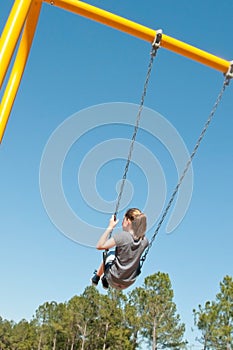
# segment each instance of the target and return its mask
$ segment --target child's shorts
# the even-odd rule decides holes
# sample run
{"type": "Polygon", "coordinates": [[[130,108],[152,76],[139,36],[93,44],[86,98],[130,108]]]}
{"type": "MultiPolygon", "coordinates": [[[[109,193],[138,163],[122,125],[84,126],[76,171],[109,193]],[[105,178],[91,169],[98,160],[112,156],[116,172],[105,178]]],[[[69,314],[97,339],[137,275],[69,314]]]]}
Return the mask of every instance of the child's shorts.
{"type": "Polygon", "coordinates": [[[107,256],[105,262],[105,272],[108,271],[108,270],[111,266],[113,263],[115,259],[115,251],[109,251],[107,254],[107,256]]]}

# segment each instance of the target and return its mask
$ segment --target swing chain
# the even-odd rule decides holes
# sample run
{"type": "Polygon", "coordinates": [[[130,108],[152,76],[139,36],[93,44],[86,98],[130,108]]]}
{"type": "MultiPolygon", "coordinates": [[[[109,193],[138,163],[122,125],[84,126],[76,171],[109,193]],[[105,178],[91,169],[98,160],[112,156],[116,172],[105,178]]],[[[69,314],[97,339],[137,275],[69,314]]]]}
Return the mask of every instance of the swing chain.
{"type": "Polygon", "coordinates": [[[150,59],[147,72],[140,104],[138,111],[134,128],[133,136],[132,137],[130,146],[127,160],[122,179],[115,210],[114,216],[116,219],[119,209],[120,203],[122,196],[128,171],[132,156],[134,145],[136,138],[138,130],[145,99],[147,91],[149,81],[155,56],[156,56],[158,49],[159,49],[162,37],[162,30],[158,30],[157,29],[155,38],[152,44],[152,48],[150,54],[150,59]]]}
{"type": "Polygon", "coordinates": [[[229,85],[229,81],[233,76],[233,65],[232,63],[225,77],[222,87],[214,105],[202,130],[194,148],[192,152],[181,176],[177,184],[165,209],[161,218],[145,252],[141,258],[140,263],[140,271],[145,261],[151,247],[156,237],[163,222],[166,217],[169,210],[184,179],[186,174],[188,171],[194,157],[210,124],[214,116],[218,106],[222,98],[225,91],[227,85],[229,85]]]}

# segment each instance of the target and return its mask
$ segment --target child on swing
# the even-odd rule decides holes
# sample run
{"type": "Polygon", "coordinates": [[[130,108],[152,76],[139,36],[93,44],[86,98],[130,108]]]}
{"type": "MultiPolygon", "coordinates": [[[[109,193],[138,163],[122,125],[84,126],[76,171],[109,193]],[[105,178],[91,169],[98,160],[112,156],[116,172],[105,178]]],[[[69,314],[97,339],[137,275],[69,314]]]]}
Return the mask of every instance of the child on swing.
{"type": "Polygon", "coordinates": [[[148,245],[149,244],[148,240],[145,236],[147,225],[146,215],[136,208],[130,208],[125,214],[122,224],[122,232],[114,234],[109,238],[113,230],[119,221],[120,220],[114,220],[114,214],[109,221],[109,224],[106,230],[100,238],[96,246],[97,250],[108,250],[115,247],[115,252],[113,251],[108,252],[105,260],[94,274],[91,280],[93,286],[97,286],[100,279],[104,288],[106,289],[110,286],[114,288],[122,290],[128,287],[134,283],[140,271],[140,259],[142,254],[148,245]]]}

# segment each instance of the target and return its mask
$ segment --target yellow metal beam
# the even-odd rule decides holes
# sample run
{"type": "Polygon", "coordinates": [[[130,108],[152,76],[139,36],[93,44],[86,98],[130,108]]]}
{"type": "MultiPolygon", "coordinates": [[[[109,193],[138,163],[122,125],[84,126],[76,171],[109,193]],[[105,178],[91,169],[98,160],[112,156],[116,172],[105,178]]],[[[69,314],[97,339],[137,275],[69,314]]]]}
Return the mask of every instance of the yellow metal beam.
{"type": "MultiPolygon", "coordinates": [[[[0,88],[4,79],[17,43],[20,34],[24,24],[24,29],[19,47],[9,80],[6,87],[0,106],[0,141],[1,143],[6,126],[23,73],[26,64],[40,12],[42,1],[54,5],[112,27],[144,40],[152,43],[156,35],[156,30],[144,26],[106,11],[85,3],[78,0],[15,0],[14,4],[0,40],[0,88]]],[[[182,55],[206,65],[227,74],[232,64],[232,63],[188,44],[163,34],[161,42],[161,46],[182,55]]]]}
{"type": "MultiPolygon", "coordinates": [[[[60,7],[64,9],[75,13],[112,27],[152,43],[156,35],[156,31],[154,30],[134,22],[88,4],[77,0],[43,0],[43,1],[52,5],[60,7]]],[[[223,59],[204,51],[178,40],[163,34],[161,45],[163,47],[194,60],[211,67],[224,73],[226,73],[231,65],[231,62],[223,59]]]]}
{"type": "Polygon", "coordinates": [[[40,12],[42,1],[40,0],[32,0],[32,2],[27,18],[18,50],[12,70],[1,102],[0,109],[0,143],[2,140],[3,136],[6,126],[15,98],[24,70],[30,50],[34,35],[40,12]]]}
{"type": "Polygon", "coordinates": [[[0,89],[4,79],[9,65],[16,46],[18,40],[27,16],[32,0],[15,0],[14,4],[11,11],[5,26],[1,36],[0,45],[0,89]]]}

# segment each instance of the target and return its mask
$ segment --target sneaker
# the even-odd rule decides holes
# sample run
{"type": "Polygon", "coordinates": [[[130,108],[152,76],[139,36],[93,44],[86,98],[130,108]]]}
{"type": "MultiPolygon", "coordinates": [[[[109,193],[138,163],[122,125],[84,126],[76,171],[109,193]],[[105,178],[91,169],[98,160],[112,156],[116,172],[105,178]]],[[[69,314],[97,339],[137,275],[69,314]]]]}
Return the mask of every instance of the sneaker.
{"type": "Polygon", "coordinates": [[[91,279],[92,284],[93,286],[97,286],[100,279],[100,278],[97,274],[96,272],[98,271],[94,271],[94,275],[91,279]]]}
{"type": "Polygon", "coordinates": [[[105,275],[104,275],[101,280],[102,281],[102,285],[104,289],[108,289],[109,287],[109,285],[105,275]]]}

